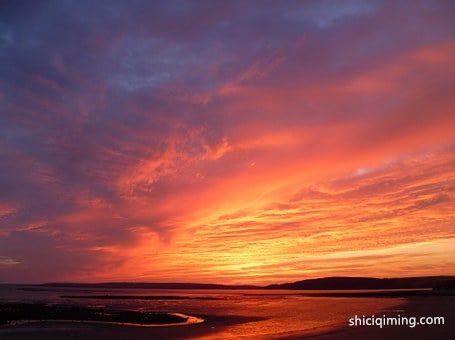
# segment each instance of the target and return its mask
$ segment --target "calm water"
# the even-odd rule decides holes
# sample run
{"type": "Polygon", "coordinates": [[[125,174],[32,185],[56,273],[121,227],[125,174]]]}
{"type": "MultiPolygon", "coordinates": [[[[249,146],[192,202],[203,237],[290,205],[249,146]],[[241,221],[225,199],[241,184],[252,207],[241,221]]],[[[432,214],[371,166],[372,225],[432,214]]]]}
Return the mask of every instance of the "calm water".
{"type": "MultiPolygon", "coordinates": [[[[21,291],[18,286],[2,286],[0,290],[0,301],[21,302],[38,302],[74,304],[103,307],[166,312],[173,312],[206,316],[232,316],[255,317],[254,321],[234,325],[215,333],[216,337],[251,337],[294,334],[323,331],[346,325],[349,318],[355,315],[368,315],[394,311],[401,308],[405,300],[396,298],[348,298],[310,297],[298,296],[302,291],[239,290],[166,290],[116,289],[52,288],[41,291],[21,291]],[[68,295],[163,295],[199,297],[215,297],[221,300],[153,300],[149,301],[139,300],[108,300],[64,299],[59,296],[68,295]]],[[[215,334],[211,334],[208,338],[213,338],[215,334]]]]}

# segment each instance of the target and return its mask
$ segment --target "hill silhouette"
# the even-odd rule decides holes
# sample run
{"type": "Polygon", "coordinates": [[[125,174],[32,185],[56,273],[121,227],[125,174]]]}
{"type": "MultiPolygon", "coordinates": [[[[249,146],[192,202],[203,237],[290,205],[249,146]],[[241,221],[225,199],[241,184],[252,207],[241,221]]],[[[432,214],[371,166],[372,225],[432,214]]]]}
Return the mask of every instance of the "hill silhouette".
{"type": "Polygon", "coordinates": [[[233,285],[213,284],[191,283],[173,283],[133,282],[115,282],[93,283],[62,283],[57,282],[53,283],[47,283],[39,285],[45,287],[79,288],[90,288],[133,289],[257,289],[262,287],[251,285],[233,285]]]}
{"type": "Polygon", "coordinates": [[[304,280],[291,283],[273,284],[266,287],[268,289],[317,290],[337,290],[360,289],[412,289],[435,288],[455,283],[455,276],[431,276],[427,277],[388,278],[353,277],[330,277],[304,280]]]}
{"type": "Polygon", "coordinates": [[[193,283],[176,283],[124,282],[84,283],[61,283],[57,282],[41,284],[40,287],[84,288],[109,288],[114,289],[118,288],[127,289],[268,289],[273,290],[277,289],[294,290],[337,290],[370,289],[422,289],[426,288],[443,289],[453,289],[455,286],[455,276],[428,276],[424,277],[386,278],[358,277],[329,277],[303,280],[290,283],[273,284],[265,286],[245,285],[231,285],[215,284],[193,283]]]}

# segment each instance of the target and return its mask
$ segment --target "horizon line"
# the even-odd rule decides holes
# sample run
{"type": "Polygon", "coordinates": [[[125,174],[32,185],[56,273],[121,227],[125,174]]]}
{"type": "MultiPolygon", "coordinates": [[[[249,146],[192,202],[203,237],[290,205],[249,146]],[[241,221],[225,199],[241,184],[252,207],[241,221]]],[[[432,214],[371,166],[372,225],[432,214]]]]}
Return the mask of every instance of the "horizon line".
{"type": "Polygon", "coordinates": [[[0,282],[0,285],[32,285],[34,286],[58,284],[88,285],[117,284],[169,284],[213,285],[231,287],[245,286],[262,288],[276,285],[291,284],[300,282],[309,281],[340,278],[345,279],[373,279],[380,280],[403,279],[412,279],[435,278],[455,278],[455,274],[450,274],[448,275],[438,275],[416,276],[387,277],[361,276],[327,276],[303,279],[295,281],[279,282],[264,284],[235,283],[231,284],[227,284],[208,282],[194,282],[172,281],[99,281],[95,282],[81,281],[51,281],[36,283],[5,282],[0,282]]]}

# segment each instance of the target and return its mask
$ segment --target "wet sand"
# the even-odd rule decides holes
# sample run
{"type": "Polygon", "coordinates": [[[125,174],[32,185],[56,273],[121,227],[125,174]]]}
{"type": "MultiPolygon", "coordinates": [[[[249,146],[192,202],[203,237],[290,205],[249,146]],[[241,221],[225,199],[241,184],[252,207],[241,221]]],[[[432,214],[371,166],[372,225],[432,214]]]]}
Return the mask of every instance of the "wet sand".
{"type": "MultiPolygon", "coordinates": [[[[303,334],[284,337],[281,339],[302,339],[329,340],[348,339],[357,340],[408,339],[421,340],[434,339],[453,339],[455,332],[455,296],[423,296],[408,298],[406,304],[402,306],[403,311],[399,313],[401,316],[415,317],[419,318],[423,316],[428,317],[443,316],[445,319],[445,325],[419,325],[412,328],[405,326],[384,326],[382,329],[377,326],[366,326],[348,327],[348,317],[345,325],[341,325],[339,328],[318,335],[314,334],[310,334],[305,336],[303,334]]],[[[377,317],[382,315],[391,316],[398,314],[398,313],[377,313],[377,317]]]]}
{"type": "Polygon", "coordinates": [[[198,321],[202,322],[204,320],[182,314],[140,311],[97,308],[82,306],[71,306],[59,304],[33,303],[0,303],[0,325],[5,325],[23,323],[36,323],[40,321],[45,321],[62,322],[70,320],[73,322],[96,323],[113,323],[125,325],[148,326],[173,325],[177,324],[181,325],[198,321]]]}
{"type": "Polygon", "coordinates": [[[207,296],[195,297],[184,296],[170,295],[160,295],[162,296],[156,295],[62,295],[61,298],[72,299],[80,299],[113,300],[221,300],[221,298],[207,296]]]}
{"type": "Polygon", "coordinates": [[[236,324],[254,321],[258,318],[237,317],[233,316],[225,317],[217,317],[201,316],[206,320],[203,323],[178,326],[170,326],[153,328],[125,326],[104,324],[93,324],[54,322],[44,322],[29,324],[24,324],[17,327],[0,327],[0,339],[24,340],[39,339],[51,340],[70,339],[98,340],[121,339],[145,340],[156,339],[194,339],[216,333],[226,328],[236,324]]]}
{"type": "MultiPolygon", "coordinates": [[[[86,340],[129,339],[189,339],[206,338],[223,339],[217,334],[223,334],[223,331],[235,325],[251,322],[258,321],[258,318],[239,316],[221,316],[197,315],[206,321],[198,324],[152,328],[123,326],[111,324],[90,324],[66,322],[42,322],[22,325],[14,327],[0,327],[0,339],[22,340],[27,339],[82,339],[86,340]]],[[[380,316],[384,314],[391,316],[399,314],[403,316],[414,316],[418,318],[422,316],[445,316],[445,325],[419,326],[412,328],[405,326],[391,326],[380,328],[376,326],[368,326],[348,327],[348,319],[354,315],[347,315],[345,324],[335,325],[329,329],[309,330],[291,334],[278,334],[265,337],[257,337],[263,339],[309,339],[324,340],[347,339],[366,339],[370,340],[381,339],[452,339],[455,332],[455,312],[453,308],[455,301],[455,296],[422,296],[418,297],[408,297],[398,311],[379,312],[374,315],[380,316]]],[[[283,324],[283,330],[287,326],[283,324]]]]}

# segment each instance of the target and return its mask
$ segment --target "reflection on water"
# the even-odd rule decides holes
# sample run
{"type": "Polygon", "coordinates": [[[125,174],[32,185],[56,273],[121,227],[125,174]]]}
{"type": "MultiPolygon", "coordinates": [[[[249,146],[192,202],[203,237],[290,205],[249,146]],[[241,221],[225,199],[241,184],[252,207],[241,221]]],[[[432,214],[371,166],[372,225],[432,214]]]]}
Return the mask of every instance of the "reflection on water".
{"type": "Polygon", "coordinates": [[[277,335],[290,335],[323,330],[346,325],[348,319],[354,315],[366,315],[377,314],[383,310],[393,310],[403,303],[403,299],[393,298],[338,298],[298,296],[302,291],[238,290],[163,290],[121,289],[88,289],[66,288],[47,288],[43,290],[23,291],[16,286],[0,287],[0,301],[23,302],[35,301],[57,303],[77,304],[100,307],[190,314],[204,317],[223,316],[233,316],[254,317],[254,321],[238,324],[225,328],[221,328],[205,338],[222,337],[231,337],[236,338],[244,336],[248,338],[277,335]],[[146,300],[66,299],[60,297],[61,295],[154,295],[163,296],[168,295],[190,297],[214,297],[219,299],[146,300]]]}

